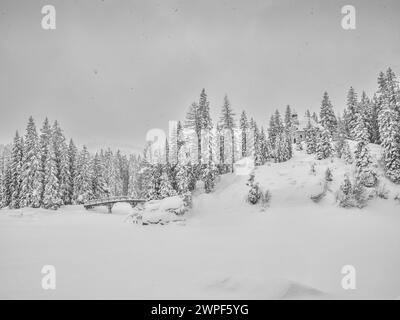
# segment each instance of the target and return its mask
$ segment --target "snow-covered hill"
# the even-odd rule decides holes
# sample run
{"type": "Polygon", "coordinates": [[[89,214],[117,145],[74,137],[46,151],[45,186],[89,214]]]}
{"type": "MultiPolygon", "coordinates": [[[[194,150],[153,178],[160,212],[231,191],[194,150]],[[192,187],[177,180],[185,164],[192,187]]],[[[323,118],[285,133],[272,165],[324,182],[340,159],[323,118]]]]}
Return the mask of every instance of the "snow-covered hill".
{"type": "MultiPolygon", "coordinates": [[[[255,180],[272,194],[269,205],[265,210],[246,202],[248,176],[224,175],[213,193],[194,195],[192,212],[186,214],[186,225],[176,224],[147,226],[125,223],[125,216],[131,212],[130,206],[118,205],[109,216],[105,209],[98,209],[88,212],[78,206],[63,208],[57,212],[31,209],[0,211],[0,298],[152,298],[179,299],[183,298],[270,299],[381,298],[394,299],[400,297],[400,203],[393,199],[400,189],[379,174],[381,180],[389,191],[389,199],[372,199],[364,209],[345,209],[338,207],[335,201],[335,194],[346,172],[351,173],[352,167],[338,159],[318,161],[303,152],[296,151],[293,159],[284,163],[271,163],[255,169],[255,180]],[[41,288],[41,267],[47,264],[55,265],[57,272],[57,290],[47,292],[41,288]],[[353,265],[356,271],[356,290],[344,290],[340,284],[344,275],[340,272],[345,265],[353,265]],[[310,196],[321,191],[325,171],[328,165],[334,175],[327,195],[319,204],[311,201],[310,196]],[[315,161],[316,175],[310,174],[310,167],[315,161]]],[[[371,146],[376,161],[379,157],[379,147],[371,146]]]]}

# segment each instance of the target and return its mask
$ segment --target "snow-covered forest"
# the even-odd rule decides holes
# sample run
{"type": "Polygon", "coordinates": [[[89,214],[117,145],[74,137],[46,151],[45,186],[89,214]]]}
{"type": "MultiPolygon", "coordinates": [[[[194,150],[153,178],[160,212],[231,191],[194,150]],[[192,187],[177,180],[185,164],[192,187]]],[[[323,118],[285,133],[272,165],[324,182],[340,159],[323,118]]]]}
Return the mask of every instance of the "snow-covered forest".
{"type": "MultiPolygon", "coordinates": [[[[233,172],[234,163],[243,158],[251,158],[256,167],[269,162],[284,162],[292,158],[293,148],[315,155],[316,160],[338,157],[343,159],[349,164],[354,162],[356,170],[354,177],[344,176],[339,203],[343,206],[362,206],[363,188],[377,187],[378,181],[368,148],[369,143],[381,145],[383,150],[381,164],[387,177],[396,184],[400,184],[400,92],[398,82],[392,68],[378,75],[378,88],[371,98],[364,92],[358,94],[351,86],[347,95],[346,107],[342,113],[332,105],[327,92],[323,94],[320,110],[307,110],[304,116],[306,127],[301,129],[299,117],[288,105],[285,110],[278,110],[271,116],[268,129],[258,123],[259,119],[250,118],[244,110],[238,115],[225,95],[218,119],[213,121],[210,115],[210,106],[205,89],[201,91],[199,100],[191,105],[184,120],[177,122],[162,150],[154,150],[152,141],[146,144],[142,155],[126,155],[107,149],[91,155],[84,145],[79,151],[72,139],[67,140],[58,121],[51,124],[47,117],[39,130],[34,119],[30,116],[24,136],[17,131],[11,144],[0,148],[0,206],[18,209],[24,207],[56,209],[63,205],[80,204],[92,199],[125,195],[150,200],[185,194],[194,190],[198,181],[202,181],[206,194],[213,190],[221,174],[233,172]],[[350,150],[348,140],[357,141],[354,155],[350,150]],[[304,136],[297,133],[304,129],[304,136]]],[[[255,203],[259,196],[256,184],[249,192],[250,201],[255,203]]]]}

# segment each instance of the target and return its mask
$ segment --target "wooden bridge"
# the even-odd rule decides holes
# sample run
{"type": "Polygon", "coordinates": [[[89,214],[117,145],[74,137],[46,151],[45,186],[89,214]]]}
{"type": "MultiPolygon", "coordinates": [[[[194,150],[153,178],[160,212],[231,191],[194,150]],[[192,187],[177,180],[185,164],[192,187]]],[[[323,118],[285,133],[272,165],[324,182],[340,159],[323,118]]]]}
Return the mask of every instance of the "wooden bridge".
{"type": "Polygon", "coordinates": [[[111,213],[112,211],[113,206],[117,203],[126,202],[124,203],[129,203],[132,207],[132,208],[136,207],[137,204],[146,202],[146,200],[142,199],[136,199],[131,197],[121,196],[119,197],[107,197],[109,198],[91,200],[83,204],[85,209],[90,209],[94,207],[101,206],[105,206],[108,208],[108,212],[111,213]]]}

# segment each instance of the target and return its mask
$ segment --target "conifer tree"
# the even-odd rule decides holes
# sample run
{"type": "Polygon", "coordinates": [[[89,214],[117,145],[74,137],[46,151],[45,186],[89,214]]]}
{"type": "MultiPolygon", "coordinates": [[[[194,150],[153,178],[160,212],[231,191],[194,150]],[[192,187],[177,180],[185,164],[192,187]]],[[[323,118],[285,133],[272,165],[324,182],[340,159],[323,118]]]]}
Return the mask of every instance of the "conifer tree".
{"type": "MultiPolygon", "coordinates": [[[[222,127],[222,129],[229,133],[231,142],[230,149],[231,147],[231,151],[232,173],[233,171],[233,165],[235,162],[235,137],[234,130],[236,126],[235,123],[234,117],[235,115],[233,111],[228,98],[226,94],[224,98],[224,103],[222,107],[220,119],[220,123],[222,127]]],[[[226,140],[225,143],[226,144],[226,140]]],[[[225,146],[226,149],[226,145],[225,146]]]]}
{"type": "Polygon", "coordinates": [[[21,199],[22,179],[23,155],[23,139],[19,135],[17,131],[16,133],[12,147],[11,160],[9,167],[9,172],[11,180],[10,190],[9,190],[11,194],[11,198],[9,202],[10,207],[15,209],[20,208],[21,202],[20,204],[21,199]]]}
{"type": "Polygon", "coordinates": [[[395,75],[389,67],[385,75],[381,73],[378,79],[379,87],[379,98],[380,103],[379,126],[380,137],[382,142],[381,144],[384,150],[383,153],[383,160],[386,174],[390,180],[396,183],[400,183],[400,97],[398,84],[395,75]]]}
{"type": "Polygon", "coordinates": [[[59,192],[59,182],[57,176],[57,165],[56,158],[53,141],[52,140],[48,147],[45,160],[44,173],[44,190],[43,197],[42,206],[47,209],[51,209],[55,210],[59,208],[62,204],[59,192]]]}
{"type": "Polygon", "coordinates": [[[240,119],[241,139],[241,155],[242,157],[246,157],[247,155],[247,133],[249,128],[249,124],[247,118],[246,112],[244,111],[243,110],[240,119]]]}
{"type": "Polygon", "coordinates": [[[354,139],[354,132],[356,125],[357,122],[358,102],[357,94],[352,86],[350,88],[347,95],[347,103],[346,118],[344,118],[344,120],[347,124],[347,126],[349,130],[350,135],[348,138],[354,139]]]}
{"type": "Polygon", "coordinates": [[[68,150],[68,159],[69,175],[69,179],[67,182],[67,188],[68,194],[66,198],[66,204],[70,204],[74,203],[76,199],[74,197],[74,182],[76,177],[77,169],[77,149],[72,139],[71,138],[69,143],[68,150]]]}
{"type": "Polygon", "coordinates": [[[24,150],[22,172],[21,202],[21,207],[31,207],[38,208],[41,204],[42,182],[42,177],[43,173],[41,170],[41,157],[38,136],[33,118],[31,116],[28,121],[24,143],[24,150]]]}
{"type": "Polygon", "coordinates": [[[333,107],[329,99],[328,93],[324,91],[323,99],[321,105],[320,117],[322,126],[329,131],[330,135],[332,136],[336,133],[337,125],[337,120],[333,110],[333,107]]]}
{"type": "Polygon", "coordinates": [[[92,179],[93,174],[92,172],[91,157],[85,145],[80,152],[77,161],[76,173],[75,177],[74,186],[74,197],[79,205],[86,202],[93,198],[92,179]]]}
{"type": "Polygon", "coordinates": [[[330,132],[326,127],[321,133],[321,137],[317,143],[316,156],[318,160],[325,159],[326,159],[333,156],[332,138],[330,132]]]}
{"type": "Polygon", "coordinates": [[[306,138],[306,151],[308,154],[312,154],[316,152],[317,148],[317,143],[318,129],[313,126],[309,123],[307,127],[305,132],[306,138]]]}

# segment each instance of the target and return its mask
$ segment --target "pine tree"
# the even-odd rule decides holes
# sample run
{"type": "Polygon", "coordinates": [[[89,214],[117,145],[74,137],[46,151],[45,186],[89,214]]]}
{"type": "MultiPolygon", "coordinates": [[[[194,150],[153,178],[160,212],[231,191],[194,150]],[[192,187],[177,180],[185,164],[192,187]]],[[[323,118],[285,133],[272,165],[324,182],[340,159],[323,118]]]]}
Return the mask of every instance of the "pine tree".
{"type": "Polygon", "coordinates": [[[372,163],[368,148],[367,149],[367,144],[366,140],[360,140],[357,144],[355,155],[356,175],[364,186],[371,187],[375,186],[377,181],[376,173],[372,168],[372,163]]]}
{"type": "Polygon", "coordinates": [[[53,141],[52,140],[48,147],[45,160],[44,173],[44,190],[42,204],[44,208],[56,210],[62,205],[62,203],[59,192],[59,182],[57,176],[57,165],[56,158],[53,141]]]}
{"type": "Polygon", "coordinates": [[[68,183],[70,179],[68,152],[68,149],[63,132],[57,121],[55,121],[52,128],[52,136],[57,169],[56,175],[59,182],[59,195],[63,204],[68,202],[69,198],[69,185],[68,183]]]}
{"type": "Polygon", "coordinates": [[[382,142],[381,144],[384,150],[383,153],[383,160],[386,174],[390,180],[396,183],[400,183],[400,95],[396,77],[392,70],[389,68],[384,76],[382,72],[378,78],[379,88],[379,98],[378,96],[381,111],[378,117],[380,137],[382,142]]]}
{"type": "Polygon", "coordinates": [[[321,120],[321,124],[324,128],[328,130],[331,136],[332,136],[336,133],[337,125],[337,120],[333,110],[333,107],[329,99],[328,93],[324,92],[323,98],[321,106],[320,116],[321,120]]]}
{"type": "Polygon", "coordinates": [[[177,191],[179,195],[182,195],[187,193],[188,191],[189,193],[189,175],[188,168],[186,164],[179,164],[178,167],[176,176],[177,184],[177,191]]]}
{"type": "Polygon", "coordinates": [[[41,156],[38,136],[33,118],[30,116],[28,123],[24,143],[24,153],[22,171],[21,204],[20,202],[21,207],[31,207],[38,208],[41,204],[42,182],[42,177],[43,173],[41,170],[41,156]]]}
{"type": "Polygon", "coordinates": [[[292,126],[292,113],[291,109],[289,105],[287,105],[285,113],[285,127],[287,130],[291,130],[292,126]]]}
{"type": "Polygon", "coordinates": [[[326,128],[322,131],[321,136],[317,144],[316,154],[316,158],[319,160],[326,159],[333,156],[332,138],[331,135],[330,131],[326,128]]]}
{"type": "MultiPolygon", "coordinates": [[[[235,162],[235,133],[234,135],[235,122],[234,117],[235,115],[232,109],[228,98],[226,94],[224,98],[224,103],[222,107],[220,119],[220,123],[222,127],[222,129],[229,133],[231,142],[231,153],[232,169],[232,173],[233,171],[233,165],[235,162]]],[[[225,147],[226,149],[226,144],[225,147]]]]}
{"type": "Polygon", "coordinates": [[[244,111],[243,111],[240,118],[241,139],[241,155],[242,157],[246,157],[247,155],[247,133],[249,128],[249,124],[247,118],[246,112],[244,111]]]}
{"type": "Polygon", "coordinates": [[[318,129],[314,127],[309,123],[308,127],[307,127],[305,132],[306,138],[306,151],[309,155],[310,154],[316,153],[317,147],[317,143],[318,129]]]}
{"type": "Polygon", "coordinates": [[[346,117],[344,120],[346,121],[347,125],[350,135],[348,138],[350,138],[354,139],[354,132],[356,125],[357,122],[358,102],[357,94],[352,86],[350,88],[347,95],[347,104],[346,117]]]}
{"type": "MultiPolygon", "coordinates": [[[[46,183],[45,180],[45,176],[46,168],[48,157],[49,148],[54,146],[51,146],[52,140],[52,133],[50,125],[47,116],[40,131],[40,141],[41,163],[41,170],[43,174],[42,177],[42,183],[41,196],[40,196],[42,203],[43,201],[46,183]]],[[[53,151],[54,153],[54,148],[53,151]]]]}
{"type": "Polygon", "coordinates": [[[11,183],[10,190],[11,196],[10,207],[15,209],[20,208],[21,204],[22,175],[23,159],[23,139],[19,135],[17,131],[16,133],[12,147],[11,160],[9,167],[9,173],[11,177],[11,183]]]}
{"type": "Polygon", "coordinates": [[[162,173],[160,179],[159,194],[159,198],[162,199],[173,196],[177,195],[176,191],[173,188],[169,177],[168,176],[167,172],[164,167],[162,170],[162,173]]]}
{"type": "Polygon", "coordinates": [[[109,194],[109,190],[104,176],[105,172],[103,160],[102,156],[101,158],[98,153],[96,153],[93,160],[92,164],[93,168],[92,169],[93,174],[92,179],[92,183],[93,197],[96,199],[101,199],[108,196],[109,194]]]}
{"type": "Polygon", "coordinates": [[[91,157],[85,145],[79,154],[77,161],[76,173],[75,177],[74,186],[74,198],[78,204],[84,203],[93,198],[92,179],[93,174],[92,172],[91,157]]]}
{"type": "Polygon", "coordinates": [[[64,204],[71,204],[75,202],[74,191],[74,182],[76,177],[77,167],[77,149],[72,139],[71,138],[69,143],[68,150],[68,159],[69,175],[69,179],[66,183],[67,185],[67,192],[68,194],[66,198],[66,203],[64,204]]]}
{"type": "Polygon", "coordinates": [[[346,164],[352,164],[353,162],[353,157],[350,149],[349,142],[348,144],[347,140],[344,140],[342,148],[341,157],[344,160],[346,164]]]}
{"type": "Polygon", "coordinates": [[[378,100],[378,99],[375,93],[374,96],[371,102],[370,125],[370,132],[369,134],[371,138],[371,142],[373,143],[380,144],[379,122],[379,114],[380,112],[378,100]]]}

